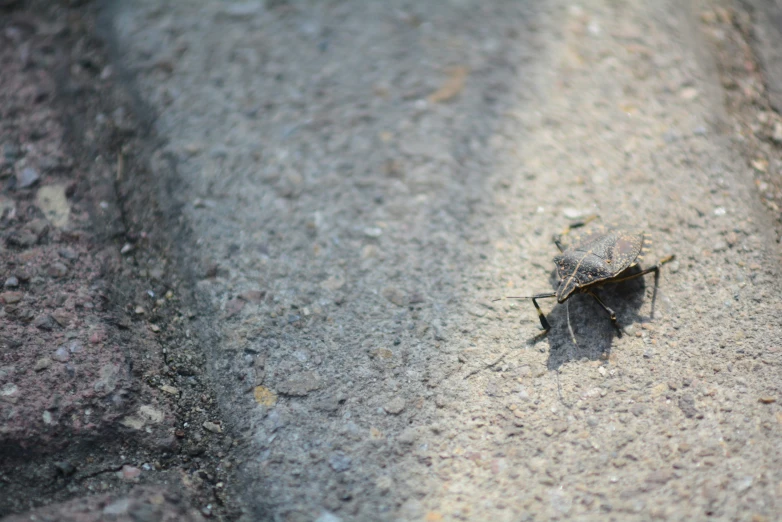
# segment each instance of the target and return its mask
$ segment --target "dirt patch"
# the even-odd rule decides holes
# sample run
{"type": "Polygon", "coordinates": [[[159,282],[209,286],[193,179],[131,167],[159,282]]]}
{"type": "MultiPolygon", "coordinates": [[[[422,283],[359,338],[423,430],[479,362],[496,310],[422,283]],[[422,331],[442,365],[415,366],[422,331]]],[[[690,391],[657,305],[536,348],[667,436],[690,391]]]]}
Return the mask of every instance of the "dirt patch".
{"type": "Polygon", "coordinates": [[[237,443],[223,429],[202,372],[203,362],[190,338],[188,296],[171,267],[164,215],[144,160],[145,122],[133,116],[133,102],[126,96],[96,32],[98,9],[93,2],[0,3],[0,195],[0,463],[0,516],[74,499],[39,512],[65,520],[85,508],[99,515],[114,502],[117,516],[132,516],[133,507],[184,518],[190,507],[167,508],[169,503],[192,502],[197,512],[222,518],[236,512],[226,492],[227,472],[232,465],[223,455],[237,443]],[[159,498],[137,486],[156,485],[159,498]],[[85,496],[101,492],[97,501],[85,496]]]}
{"type": "Polygon", "coordinates": [[[732,138],[744,155],[752,171],[760,199],[773,216],[775,225],[777,242],[782,241],[782,116],[774,105],[774,93],[781,88],[778,77],[762,63],[762,47],[767,43],[757,31],[764,29],[758,19],[763,13],[752,8],[753,2],[722,2],[722,6],[712,7],[701,11],[701,20],[715,50],[720,79],[724,89],[726,107],[732,118],[732,138]]]}

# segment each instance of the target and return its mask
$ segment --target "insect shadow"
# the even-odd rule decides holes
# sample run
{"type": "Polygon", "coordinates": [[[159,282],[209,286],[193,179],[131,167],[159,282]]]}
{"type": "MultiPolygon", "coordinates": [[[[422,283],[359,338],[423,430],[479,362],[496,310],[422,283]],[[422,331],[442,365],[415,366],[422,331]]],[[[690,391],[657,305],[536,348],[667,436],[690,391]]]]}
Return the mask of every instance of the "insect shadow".
{"type": "MultiPolygon", "coordinates": [[[[608,359],[613,338],[621,334],[613,324],[603,308],[589,294],[574,294],[563,304],[555,304],[547,314],[551,328],[546,335],[544,331],[528,340],[528,344],[534,344],[545,337],[549,343],[549,356],[547,367],[551,370],[556,370],[567,362],[584,359],[591,360],[608,359]]],[[[616,312],[618,328],[649,320],[639,313],[644,301],[647,284],[643,276],[614,284],[609,283],[595,291],[599,297],[616,312]]],[[[550,276],[550,283],[555,289],[559,281],[555,269],[550,276]]],[[[641,270],[640,266],[634,266],[625,271],[623,275],[631,275],[641,270]]]]}

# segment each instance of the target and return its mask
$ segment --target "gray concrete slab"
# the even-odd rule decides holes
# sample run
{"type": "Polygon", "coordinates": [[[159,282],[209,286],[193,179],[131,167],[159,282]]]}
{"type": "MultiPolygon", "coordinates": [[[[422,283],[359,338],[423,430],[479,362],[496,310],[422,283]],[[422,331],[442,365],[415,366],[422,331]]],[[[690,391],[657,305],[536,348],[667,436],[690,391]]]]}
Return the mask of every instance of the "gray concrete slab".
{"type": "Polygon", "coordinates": [[[759,209],[747,162],[731,137],[718,82],[691,3],[587,0],[576,6],[561,2],[242,2],[116,2],[113,20],[124,67],[134,72],[141,98],[157,113],[156,130],[166,142],[155,165],[191,234],[182,240],[183,259],[204,311],[199,333],[231,432],[243,437],[237,474],[251,520],[612,520],[773,519],[780,510],[780,333],[779,254],[767,216],[759,209]],[[652,316],[653,280],[604,291],[602,298],[614,308],[625,334],[618,338],[604,312],[591,299],[575,297],[566,305],[544,304],[554,329],[540,337],[536,313],[528,301],[491,303],[497,296],[550,290],[555,248],[550,237],[570,221],[595,212],[602,220],[648,231],[656,240],[647,262],[674,253],[677,260],[663,267],[652,316]]]}

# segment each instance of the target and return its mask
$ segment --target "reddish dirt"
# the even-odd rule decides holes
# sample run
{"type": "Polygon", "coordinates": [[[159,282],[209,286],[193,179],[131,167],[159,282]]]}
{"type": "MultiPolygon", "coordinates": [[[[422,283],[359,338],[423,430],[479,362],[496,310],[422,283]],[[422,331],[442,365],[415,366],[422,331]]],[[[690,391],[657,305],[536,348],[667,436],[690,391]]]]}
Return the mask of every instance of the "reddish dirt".
{"type": "Polygon", "coordinates": [[[725,95],[726,107],[732,116],[739,143],[752,170],[760,199],[774,218],[778,242],[782,237],[782,156],[782,116],[774,107],[770,97],[773,92],[780,90],[776,77],[764,66],[758,56],[758,14],[746,9],[747,5],[732,5],[728,5],[703,12],[701,19],[717,55],[717,63],[725,95]]]}
{"type": "Polygon", "coordinates": [[[0,2],[0,169],[0,491],[0,517],[47,505],[34,512],[40,519],[99,520],[114,502],[116,520],[133,519],[136,510],[158,514],[161,520],[196,520],[193,510],[221,518],[225,512],[224,476],[230,464],[220,462],[219,452],[235,442],[220,432],[219,423],[203,424],[216,418],[207,387],[200,379],[198,355],[168,354],[162,347],[187,338],[186,324],[190,316],[174,277],[168,274],[167,246],[150,231],[162,218],[139,154],[142,125],[133,116],[96,33],[96,6],[79,2],[0,2]]]}
{"type": "MultiPolygon", "coordinates": [[[[126,496],[111,494],[95,495],[39,509],[35,512],[36,520],[66,522],[96,522],[109,519],[118,522],[126,522],[142,520],[153,520],[161,522],[195,522],[205,520],[199,513],[182,502],[182,496],[147,487],[138,487],[126,496]]],[[[27,514],[7,517],[4,522],[19,522],[31,520],[27,514]]]]}

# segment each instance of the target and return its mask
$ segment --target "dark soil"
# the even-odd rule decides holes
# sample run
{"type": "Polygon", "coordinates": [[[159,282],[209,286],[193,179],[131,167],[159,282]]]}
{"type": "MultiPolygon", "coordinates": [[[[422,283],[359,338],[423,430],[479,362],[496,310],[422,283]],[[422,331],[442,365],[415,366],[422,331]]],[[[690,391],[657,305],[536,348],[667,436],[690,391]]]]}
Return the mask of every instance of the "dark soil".
{"type": "MultiPolygon", "coordinates": [[[[161,211],[157,185],[144,165],[149,122],[135,115],[143,113],[123,89],[120,75],[109,65],[108,54],[98,34],[98,8],[94,2],[37,2],[0,4],[0,215],[0,372],[0,516],[100,492],[104,505],[141,486],[161,485],[172,499],[188,498],[204,515],[233,518],[237,509],[227,492],[226,479],[231,462],[224,457],[237,442],[223,431],[203,371],[203,358],[193,347],[188,325],[195,317],[171,260],[169,220],[177,210],[161,211]]],[[[137,489],[139,498],[162,488],[137,489]]],[[[64,519],[73,507],[62,509],[64,519]]]]}

